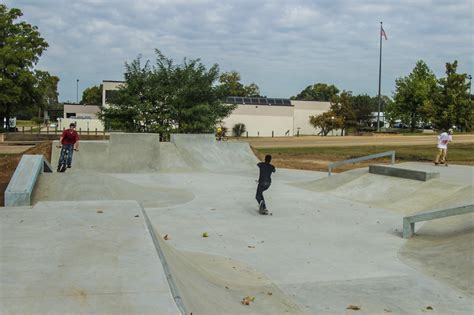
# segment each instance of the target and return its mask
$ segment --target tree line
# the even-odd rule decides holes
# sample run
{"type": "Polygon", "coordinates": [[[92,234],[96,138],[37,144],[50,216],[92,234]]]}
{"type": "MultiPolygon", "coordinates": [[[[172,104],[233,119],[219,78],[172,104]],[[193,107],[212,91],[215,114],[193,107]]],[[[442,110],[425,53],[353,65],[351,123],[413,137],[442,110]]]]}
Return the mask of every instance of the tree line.
{"type": "MultiPolygon", "coordinates": [[[[446,63],[446,76],[438,79],[433,72],[423,60],[419,60],[410,74],[395,80],[395,91],[392,98],[385,96],[381,97],[381,111],[391,127],[397,122],[410,127],[411,131],[428,126],[433,129],[444,130],[455,128],[461,131],[471,131],[473,127],[474,111],[472,104],[471,77],[465,73],[457,73],[458,61],[446,63]]],[[[341,134],[350,129],[361,130],[374,130],[374,113],[378,111],[378,98],[366,94],[353,96],[350,91],[340,91],[336,86],[322,83],[317,83],[307,87],[291,99],[314,101],[330,101],[330,111],[309,118],[312,125],[320,130],[320,135],[326,135],[333,130],[341,130],[341,134]]]]}
{"type": "Polygon", "coordinates": [[[422,125],[430,124],[437,129],[448,129],[454,127],[462,131],[472,131],[474,114],[472,104],[471,83],[468,74],[464,73],[457,73],[458,61],[447,62],[445,66],[445,74],[446,76],[438,79],[433,72],[423,60],[419,60],[410,74],[407,76],[399,78],[395,81],[396,89],[394,96],[394,101],[386,108],[387,116],[391,121],[398,120],[408,125],[413,130],[422,125]]]}

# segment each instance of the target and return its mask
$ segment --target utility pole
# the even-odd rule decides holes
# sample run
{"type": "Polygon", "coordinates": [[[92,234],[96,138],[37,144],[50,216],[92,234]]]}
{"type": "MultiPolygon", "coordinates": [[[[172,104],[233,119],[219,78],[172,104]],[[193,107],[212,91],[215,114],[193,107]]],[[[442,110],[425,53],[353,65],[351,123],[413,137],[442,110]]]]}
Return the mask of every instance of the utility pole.
{"type": "Polygon", "coordinates": [[[79,80],[78,78],[76,81],[76,103],[79,104],[79,94],[78,90],[79,80]]]}
{"type": "Polygon", "coordinates": [[[383,35],[387,41],[387,37],[384,30],[382,26],[383,22],[380,22],[380,35],[379,33],[380,39],[380,43],[379,66],[378,95],[378,104],[377,123],[377,131],[380,132],[380,121],[381,101],[381,78],[382,58],[382,37],[383,35]]]}

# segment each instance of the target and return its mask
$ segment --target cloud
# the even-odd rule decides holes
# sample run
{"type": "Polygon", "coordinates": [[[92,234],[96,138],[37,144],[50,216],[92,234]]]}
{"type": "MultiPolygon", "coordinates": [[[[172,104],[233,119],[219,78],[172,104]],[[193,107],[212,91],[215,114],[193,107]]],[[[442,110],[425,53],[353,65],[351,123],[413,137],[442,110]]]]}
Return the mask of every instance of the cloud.
{"type": "Polygon", "coordinates": [[[222,71],[236,70],[240,72],[244,83],[256,82],[265,96],[288,97],[296,94],[305,87],[316,82],[334,83],[341,89],[351,90],[355,93],[375,94],[377,90],[379,46],[379,22],[384,21],[384,27],[389,39],[383,42],[383,93],[391,95],[395,78],[409,74],[418,59],[424,59],[439,77],[443,75],[445,62],[458,59],[460,72],[472,72],[472,2],[468,0],[449,1],[445,0],[366,0],[362,1],[340,0],[260,0],[223,0],[219,1],[201,0],[137,0],[133,1],[91,0],[62,1],[58,0],[29,1],[25,0],[6,0],[7,6],[20,8],[24,13],[24,19],[37,26],[50,45],[37,67],[50,71],[60,77],[60,99],[65,100],[76,100],[75,83],[79,77],[81,89],[100,83],[104,79],[123,79],[124,62],[133,60],[140,54],[153,60],[153,52],[156,47],[167,56],[179,62],[183,57],[200,58],[206,65],[219,64],[222,71]]]}

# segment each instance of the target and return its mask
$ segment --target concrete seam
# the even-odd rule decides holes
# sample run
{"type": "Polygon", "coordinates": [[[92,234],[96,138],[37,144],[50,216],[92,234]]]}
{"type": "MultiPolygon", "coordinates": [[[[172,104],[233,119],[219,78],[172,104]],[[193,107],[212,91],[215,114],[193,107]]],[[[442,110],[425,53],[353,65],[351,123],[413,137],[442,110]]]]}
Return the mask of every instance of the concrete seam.
{"type": "Polygon", "coordinates": [[[154,231],[150,221],[143,206],[140,202],[138,202],[145,220],[148,229],[160,260],[172,295],[175,302],[180,312],[184,315],[188,314],[186,308],[182,299],[179,293],[179,291],[172,275],[167,262],[156,235],[154,231]]]}

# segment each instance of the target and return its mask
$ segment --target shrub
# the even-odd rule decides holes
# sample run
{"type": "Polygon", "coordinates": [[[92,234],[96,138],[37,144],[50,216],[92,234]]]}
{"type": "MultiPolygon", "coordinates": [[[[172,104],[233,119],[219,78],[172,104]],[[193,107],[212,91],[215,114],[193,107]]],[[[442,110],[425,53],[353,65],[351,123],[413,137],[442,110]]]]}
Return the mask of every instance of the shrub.
{"type": "Polygon", "coordinates": [[[233,131],[233,135],[237,137],[241,137],[246,131],[246,129],[245,124],[241,123],[236,123],[232,129],[233,131]]]}

